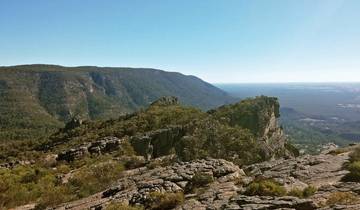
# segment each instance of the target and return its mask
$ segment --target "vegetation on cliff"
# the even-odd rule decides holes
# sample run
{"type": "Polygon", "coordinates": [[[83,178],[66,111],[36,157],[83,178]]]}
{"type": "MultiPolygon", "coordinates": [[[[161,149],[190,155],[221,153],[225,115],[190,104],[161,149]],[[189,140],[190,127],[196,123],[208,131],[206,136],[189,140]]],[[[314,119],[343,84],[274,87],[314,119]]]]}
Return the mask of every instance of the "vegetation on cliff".
{"type": "Polygon", "coordinates": [[[349,162],[345,167],[345,168],[351,172],[345,176],[344,179],[345,181],[356,182],[360,182],[360,147],[358,147],[353,151],[351,152],[349,162]]]}

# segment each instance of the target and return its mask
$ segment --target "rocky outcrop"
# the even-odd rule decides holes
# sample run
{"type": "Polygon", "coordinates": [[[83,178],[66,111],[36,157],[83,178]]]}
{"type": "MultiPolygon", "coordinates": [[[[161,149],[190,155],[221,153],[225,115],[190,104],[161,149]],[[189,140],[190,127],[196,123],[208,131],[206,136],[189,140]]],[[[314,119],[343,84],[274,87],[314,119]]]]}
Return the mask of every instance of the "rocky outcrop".
{"type": "Polygon", "coordinates": [[[73,118],[68,122],[67,122],[64,128],[64,130],[71,130],[80,126],[83,124],[83,120],[77,118],[73,118]]]}
{"type": "Polygon", "coordinates": [[[285,209],[306,210],[321,209],[325,210],[336,209],[360,209],[360,183],[342,182],[341,178],[349,172],[343,169],[343,164],[347,162],[349,151],[345,152],[337,155],[325,153],[313,156],[307,155],[295,158],[268,161],[244,167],[245,172],[236,165],[223,159],[204,159],[187,162],[176,162],[175,155],[166,156],[152,160],[145,166],[125,171],[121,179],[117,180],[116,184],[101,192],[86,198],[57,206],[55,209],[102,209],[113,202],[118,202],[133,205],[145,206],[150,202],[152,192],[167,193],[179,193],[184,194],[184,202],[173,209],[180,210],[212,210],[233,209],[250,210],[285,209]],[[316,193],[307,198],[301,198],[290,196],[254,196],[246,195],[246,188],[255,178],[271,179],[276,181],[285,187],[288,192],[294,189],[302,189],[311,185],[317,188],[316,193]],[[335,194],[344,192],[349,193],[356,199],[348,203],[334,203],[328,202],[335,194]],[[196,178],[199,174],[209,180],[205,185],[196,187],[196,178]]]}
{"type": "Polygon", "coordinates": [[[73,148],[62,152],[58,154],[57,159],[59,161],[66,161],[68,162],[73,161],[79,159],[83,157],[87,154],[103,154],[112,152],[121,149],[121,145],[124,141],[125,140],[114,137],[106,137],[97,141],[83,145],[77,148],[73,148]]]}
{"type": "Polygon", "coordinates": [[[139,134],[131,137],[130,140],[126,138],[120,139],[116,137],[104,137],[97,141],[88,143],[75,148],[70,149],[62,152],[58,154],[57,161],[73,161],[79,159],[83,157],[87,154],[101,154],[110,153],[117,150],[121,150],[121,145],[124,141],[128,141],[134,149],[137,154],[143,156],[148,160],[159,157],[169,155],[171,151],[175,146],[178,141],[185,135],[186,131],[182,126],[170,126],[164,129],[160,129],[153,131],[147,132],[143,134],[139,134]]]}
{"type": "Polygon", "coordinates": [[[164,96],[166,97],[162,97],[151,103],[151,106],[165,106],[178,105],[179,103],[178,98],[173,96],[164,96]]]}
{"type": "Polygon", "coordinates": [[[343,165],[348,159],[348,153],[337,155],[326,154],[314,155],[307,155],[291,159],[282,159],[263,162],[264,163],[255,164],[245,167],[244,170],[248,172],[248,174],[256,177],[260,176],[266,178],[274,179],[280,183],[285,185],[285,187],[289,189],[296,188],[304,188],[308,185],[312,185],[316,187],[320,187],[324,185],[330,185],[339,182],[344,175],[348,173],[348,171],[343,169],[343,165]]]}
{"type": "Polygon", "coordinates": [[[216,117],[222,121],[231,125],[232,126],[238,126],[250,130],[257,140],[262,150],[261,155],[267,160],[272,158],[285,157],[291,157],[295,156],[294,152],[289,150],[286,146],[288,143],[287,138],[282,129],[279,125],[278,120],[280,116],[279,111],[280,106],[277,98],[271,97],[262,96],[252,99],[251,102],[247,99],[239,102],[240,103],[223,106],[217,109],[209,111],[208,113],[216,117]]]}
{"type": "Polygon", "coordinates": [[[347,171],[342,170],[342,165],[347,159],[347,154],[337,155],[321,154],[316,156],[304,156],[292,159],[270,161],[245,167],[247,175],[237,166],[230,162],[220,159],[209,159],[174,163],[168,166],[159,166],[152,169],[148,167],[143,167],[123,172],[124,177],[117,181],[116,185],[102,192],[84,199],[59,206],[55,209],[100,209],[115,201],[132,205],[146,205],[151,192],[171,193],[182,192],[185,197],[185,202],[175,209],[180,210],[190,210],[197,209],[201,210],[216,209],[264,209],[290,209],[301,210],[324,209],[356,209],[360,204],[340,205],[330,206],[326,202],[333,193],[340,192],[350,192],[356,195],[360,195],[360,183],[344,183],[339,180],[347,171]],[[257,177],[273,179],[284,185],[288,191],[295,188],[300,189],[310,185],[316,186],[319,190],[312,196],[305,199],[289,196],[276,197],[272,196],[252,196],[244,195],[246,185],[257,177]],[[193,184],[193,177],[200,173],[209,176],[213,181],[196,193],[188,190],[193,184]]]}
{"type": "Polygon", "coordinates": [[[294,155],[290,153],[292,152],[291,151],[287,151],[286,148],[287,138],[282,129],[279,125],[274,110],[271,114],[269,121],[267,122],[263,132],[259,135],[258,139],[259,141],[262,145],[262,147],[265,157],[269,158],[277,156],[280,157],[290,157],[294,155]]]}
{"type": "MultiPolygon", "coordinates": [[[[55,209],[81,209],[100,208],[107,205],[112,201],[127,203],[135,205],[138,204],[146,204],[149,193],[154,192],[170,193],[177,192],[186,192],[188,187],[191,183],[194,176],[199,173],[208,175],[213,181],[206,192],[196,201],[199,205],[206,206],[220,207],[225,204],[227,199],[236,194],[239,189],[233,182],[245,177],[245,173],[237,166],[230,162],[219,159],[208,159],[189,162],[183,162],[175,163],[171,166],[159,167],[150,170],[144,167],[124,172],[124,178],[118,180],[118,184],[100,193],[90,197],[77,201],[59,206],[55,209]]],[[[189,209],[185,206],[192,205],[187,201],[182,208],[189,209]]],[[[190,201],[192,196],[197,196],[188,194],[186,196],[190,201]]]]}
{"type": "Polygon", "coordinates": [[[145,156],[149,161],[151,158],[155,158],[163,156],[168,155],[175,145],[185,134],[185,129],[181,126],[170,126],[170,127],[149,132],[145,133],[144,135],[138,136],[133,136],[130,140],[131,144],[136,152],[140,155],[145,156]]]}

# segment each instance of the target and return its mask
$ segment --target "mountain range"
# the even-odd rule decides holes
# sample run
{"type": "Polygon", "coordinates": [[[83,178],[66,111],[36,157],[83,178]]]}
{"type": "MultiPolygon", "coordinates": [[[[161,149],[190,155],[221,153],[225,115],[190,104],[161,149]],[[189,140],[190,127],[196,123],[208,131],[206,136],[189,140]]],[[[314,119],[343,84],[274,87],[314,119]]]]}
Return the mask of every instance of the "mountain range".
{"type": "Polygon", "coordinates": [[[161,96],[177,96],[182,104],[206,110],[235,100],[226,93],[194,76],[188,76],[178,73],[146,68],[117,68],[88,66],[74,67],[66,67],[54,65],[22,65],[18,66],[0,67],[0,140],[31,138],[46,133],[63,126],[65,122],[75,117],[77,118],[94,120],[114,118],[140,109],[147,106],[161,96]]]}

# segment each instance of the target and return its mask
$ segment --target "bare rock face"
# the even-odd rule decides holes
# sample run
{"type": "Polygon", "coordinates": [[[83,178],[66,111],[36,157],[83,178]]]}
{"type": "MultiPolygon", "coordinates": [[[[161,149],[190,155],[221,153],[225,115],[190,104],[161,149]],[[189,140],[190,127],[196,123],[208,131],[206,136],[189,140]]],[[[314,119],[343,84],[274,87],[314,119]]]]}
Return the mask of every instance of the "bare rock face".
{"type": "Polygon", "coordinates": [[[339,182],[344,175],[349,172],[343,169],[343,164],[348,160],[348,154],[333,155],[327,154],[313,155],[315,156],[309,155],[301,156],[296,158],[284,160],[285,159],[274,160],[248,166],[243,169],[253,176],[259,176],[267,178],[274,179],[280,183],[285,185],[287,189],[297,188],[302,189],[309,185],[312,185],[316,187],[320,187],[324,185],[331,185],[339,182]]]}
{"type": "Polygon", "coordinates": [[[164,167],[159,167],[150,170],[145,167],[124,172],[124,178],[118,180],[118,184],[100,193],[90,197],[77,201],[59,206],[55,209],[81,209],[100,208],[107,205],[112,201],[127,203],[134,205],[139,204],[143,205],[147,203],[148,195],[152,192],[172,193],[179,192],[186,192],[189,185],[194,176],[199,173],[208,175],[213,181],[206,192],[196,201],[187,201],[181,209],[189,209],[189,207],[202,206],[211,206],[215,209],[225,204],[230,197],[236,194],[239,189],[234,183],[235,180],[245,177],[245,173],[237,166],[230,162],[220,159],[208,159],[189,162],[173,163],[173,165],[164,167]]]}
{"type": "Polygon", "coordinates": [[[183,203],[173,209],[180,210],[221,210],[225,209],[248,210],[286,209],[303,210],[321,209],[326,210],[335,209],[354,210],[360,209],[360,183],[342,182],[341,178],[349,172],[343,169],[343,165],[348,159],[348,152],[335,155],[330,154],[308,155],[290,159],[273,160],[244,167],[246,173],[236,165],[223,159],[205,159],[188,162],[176,162],[173,155],[166,157],[174,162],[165,161],[165,157],[157,158],[154,163],[160,164],[153,167],[145,166],[123,172],[123,178],[119,179],[116,184],[104,191],[83,199],[60,205],[53,209],[103,209],[112,202],[118,202],[133,205],[147,206],[152,192],[169,193],[183,193],[185,199],[183,203]],[[301,198],[290,196],[250,196],[244,194],[247,186],[253,179],[258,178],[272,179],[283,185],[288,192],[294,189],[303,189],[308,186],[315,186],[318,190],[308,198],[301,198]],[[343,204],[329,203],[329,199],[338,193],[346,192],[359,199],[355,202],[343,204]],[[194,178],[200,174],[205,175],[210,182],[199,188],[195,188],[194,178]],[[168,162],[168,166],[161,166],[163,161],[168,162]]]}
{"type": "Polygon", "coordinates": [[[275,110],[273,110],[270,115],[270,118],[265,126],[263,131],[259,137],[259,141],[262,143],[264,152],[266,157],[283,156],[288,157],[294,155],[287,151],[286,152],[285,145],[287,142],[287,138],[282,129],[278,124],[278,121],[275,114],[275,110]]]}
{"type": "Polygon", "coordinates": [[[181,139],[186,133],[185,129],[181,126],[170,126],[166,128],[148,132],[140,136],[133,136],[130,140],[131,144],[136,152],[141,155],[147,158],[148,160],[152,158],[157,158],[162,156],[169,155],[170,150],[174,147],[177,142],[181,140],[181,139]]]}
{"type": "Polygon", "coordinates": [[[73,148],[62,152],[58,154],[57,159],[59,161],[66,161],[68,162],[76,160],[81,158],[87,154],[103,154],[111,152],[117,150],[119,150],[124,140],[116,137],[105,137],[95,142],[89,143],[85,145],[83,145],[77,148],[73,148]]]}

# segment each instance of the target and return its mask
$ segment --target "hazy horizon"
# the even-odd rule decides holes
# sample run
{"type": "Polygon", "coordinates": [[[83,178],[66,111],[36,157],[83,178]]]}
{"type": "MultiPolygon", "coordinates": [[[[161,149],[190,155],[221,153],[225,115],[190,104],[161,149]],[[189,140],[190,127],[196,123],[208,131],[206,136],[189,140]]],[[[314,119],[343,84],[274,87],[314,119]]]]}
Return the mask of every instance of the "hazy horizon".
{"type": "Polygon", "coordinates": [[[105,2],[93,1],[86,2],[65,0],[61,1],[32,0],[23,2],[19,0],[7,1],[0,0],[0,32],[2,36],[0,40],[0,64],[5,66],[35,63],[71,66],[92,66],[137,67],[152,68],[178,72],[188,75],[193,75],[212,83],[269,83],[304,82],[358,82],[360,77],[360,21],[360,1],[353,0],[277,1],[258,0],[250,1],[217,1],[213,0],[203,1],[157,1],[156,3],[143,0],[126,0],[120,1],[110,0],[105,2]]]}

